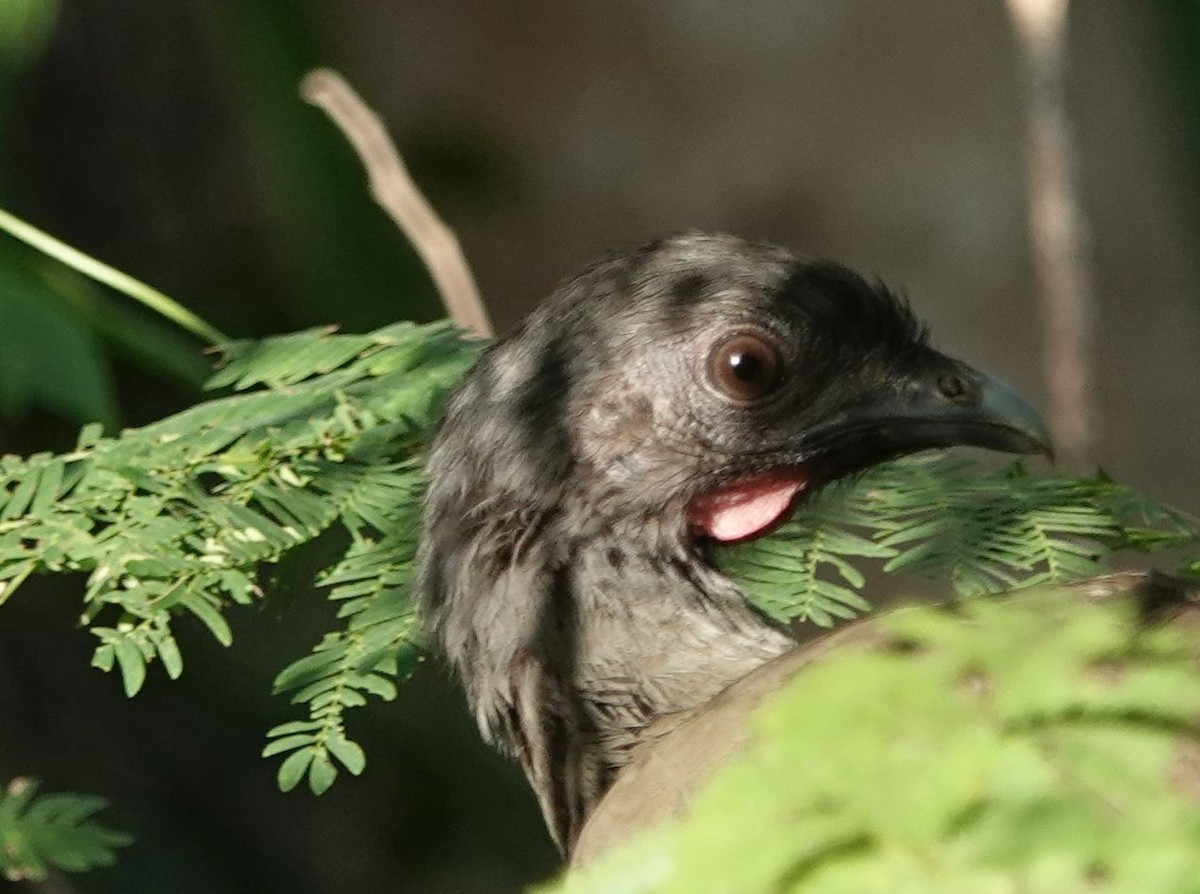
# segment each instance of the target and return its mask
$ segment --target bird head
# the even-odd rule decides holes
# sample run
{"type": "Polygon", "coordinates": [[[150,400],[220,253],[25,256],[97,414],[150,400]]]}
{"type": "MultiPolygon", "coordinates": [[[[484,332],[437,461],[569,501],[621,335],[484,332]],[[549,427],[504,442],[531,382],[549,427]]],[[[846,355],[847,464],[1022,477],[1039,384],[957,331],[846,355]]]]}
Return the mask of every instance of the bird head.
{"type": "Polygon", "coordinates": [[[784,249],[725,236],[686,234],[604,259],[566,283],[514,333],[490,350],[451,403],[431,468],[454,481],[466,509],[478,502],[480,514],[519,506],[530,517],[572,510],[572,536],[607,527],[628,535],[651,527],[667,536],[732,542],[761,534],[780,522],[803,495],[838,477],[900,455],[929,448],[966,445],[1020,453],[1049,453],[1049,438],[1036,412],[1006,384],[934,349],[908,305],[889,289],[833,262],[800,260],[784,249]],[[485,493],[466,493],[486,481],[485,493]]]}
{"type": "Polygon", "coordinates": [[[584,322],[584,331],[605,333],[580,358],[584,371],[568,401],[575,480],[587,489],[596,518],[629,517],[684,523],[691,536],[725,542],[761,535],[783,519],[799,498],[833,479],[894,457],[928,448],[966,445],[1020,453],[1049,452],[1048,437],[1037,413],[1003,382],[935,350],[907,304],[887,288],[834,263],[799,260],[780,249],[719,236],[685,236],[641,251],[641,262],[617,263],[623,282],[592,307],[597,316],[584,322]]]}
{"type": "MultiPolygon", "coordinates": [[[[556,789],[583,759],[567,757],[605,739],[607,726],[627,730],[702,701],[788,645],[786,636],[749,608],[739,589],[709,563],[707,544],[757,537],[781,522],[804,496],[828,482],[886,459],[928,448],[968,445],[1020,453],[1048,452],[1048,437],[1035,411],[1003,383],[934,349],[907,304],[887,288],[834,263],[801,259],[781,248],[718,235],[685,234],[602,259],[566,282],[516,329],[489,349],[450,400],[431,453],[419,590],[430,631],[461,676],[484,735],[521,757],[558,840],[564,844],[602,783],[590,784],[588,796],[556,789]]],[[[597,763],[620,761],[606,752],[597,763]]]]}

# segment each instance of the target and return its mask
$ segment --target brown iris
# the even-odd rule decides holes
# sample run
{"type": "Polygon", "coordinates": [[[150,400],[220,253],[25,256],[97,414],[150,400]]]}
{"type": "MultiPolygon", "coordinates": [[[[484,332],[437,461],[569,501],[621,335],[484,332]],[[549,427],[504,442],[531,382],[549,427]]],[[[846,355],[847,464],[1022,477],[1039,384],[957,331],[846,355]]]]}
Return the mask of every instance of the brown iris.
{"type": "Polygon", "coordinates": [[[727,397],[740,402],[748,402],[760,399],[770,393],[779,381],[782,369],[782,359],[776,345],[765,337],[755,333],[742,332],[733,335],[719,342],[712,350],[708,359],[708,374],[710,381],[717,390],[727,397]]]}

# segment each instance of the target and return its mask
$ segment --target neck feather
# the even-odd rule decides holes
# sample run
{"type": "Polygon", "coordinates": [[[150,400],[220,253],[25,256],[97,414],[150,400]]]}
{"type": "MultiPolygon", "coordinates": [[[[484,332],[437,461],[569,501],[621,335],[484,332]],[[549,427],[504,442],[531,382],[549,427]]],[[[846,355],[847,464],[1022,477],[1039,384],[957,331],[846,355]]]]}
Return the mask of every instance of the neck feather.
{"type": "Polygon", "coordinates": [[[746,674],[795,645],[789,635],[751,606],[736,585],[700,558],[688,542],[643,532],[643,536],[596,534],[556,537],[554,520],[528,519],[519,538],[499,536],[512,527],[502,514],[491,516],[449,553],[428,549],[422,563],[422,589],[434,636],[464,683],[469,704],[485,737],[520,761],[539,799],[546,821],[561,848],[568,850],[584,820],[653,721],[691,711],[746,674]]]}

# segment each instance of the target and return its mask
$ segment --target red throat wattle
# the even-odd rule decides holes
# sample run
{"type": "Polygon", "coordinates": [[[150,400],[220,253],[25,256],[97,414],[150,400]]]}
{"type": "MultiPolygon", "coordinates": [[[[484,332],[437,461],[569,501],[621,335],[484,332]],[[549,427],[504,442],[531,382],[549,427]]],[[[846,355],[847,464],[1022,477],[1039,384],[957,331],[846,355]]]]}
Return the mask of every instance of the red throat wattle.
{"type": "Polygon", "coordinates": [[[688,522],[695,533],[726,543],[744,540],[766,533],[784,519],[796,497],[808,486],[809,478],[802,469],[768,472],[741,479],[719,489],[699,495],[690,502],[687,509],[688,522]]]}

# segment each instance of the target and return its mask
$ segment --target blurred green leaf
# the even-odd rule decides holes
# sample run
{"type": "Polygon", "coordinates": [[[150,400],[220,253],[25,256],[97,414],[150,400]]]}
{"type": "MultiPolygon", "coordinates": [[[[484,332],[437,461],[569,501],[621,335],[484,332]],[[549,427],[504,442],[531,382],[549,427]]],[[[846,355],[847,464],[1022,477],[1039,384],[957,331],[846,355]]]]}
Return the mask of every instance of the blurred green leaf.
{"type": "Polygon", "coordinates": [[[13,416],[38,407],[80,422],[98,421],[115,427],[117,414],[111,370],[96,336],[82,323],[30,261],[28,249],[0,239],[0,413],[13,416]]]}
{"type": "Polygon", "coordinates": [[[12,780],[0,795],[0,874],[11,881],[44,880],[51,866],[71,872],[81,872],[97,867],[113,865],[115,849],[130,844],[131,836],[96,823],[93,816],[108,805],[104,798],[70,793],[37,795],[37,782],[24,778],[12,780]]]}
{"type": "Polygon", "coordinates": [[[23,69],[39,56],[52,35],[57,21],[60,8],[59,0],[1,0],[0,5],[0,67],[12,70],[23,69]]]}

